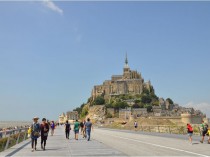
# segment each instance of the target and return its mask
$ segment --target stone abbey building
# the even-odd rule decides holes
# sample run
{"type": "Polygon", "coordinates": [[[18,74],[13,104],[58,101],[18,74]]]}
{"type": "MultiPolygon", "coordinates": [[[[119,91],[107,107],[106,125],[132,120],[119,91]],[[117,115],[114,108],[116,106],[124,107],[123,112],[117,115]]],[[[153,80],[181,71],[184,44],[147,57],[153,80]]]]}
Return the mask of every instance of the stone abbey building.
{"type": "Polygon", "coordinates": [[[128,94],[133,95],[140,94],[143,92],[143,88],[148,88],[146,89],[150,90],[151,85],[150,81],[146,82],[144,82],[144,80],[141,75],[141,74],[136,71],[130,70],[128,63],[127,55],[126,54],[125,64],[123,70],[123,75],[113,75],[111,78],[111,80],[108,80],[104,81],[102,85],[95,85],[92,91],[92,98],[94,99],[98,96],[99,96],[103,95],[105,99],[109,99],[112,96],[124,94],[128,94]]]}

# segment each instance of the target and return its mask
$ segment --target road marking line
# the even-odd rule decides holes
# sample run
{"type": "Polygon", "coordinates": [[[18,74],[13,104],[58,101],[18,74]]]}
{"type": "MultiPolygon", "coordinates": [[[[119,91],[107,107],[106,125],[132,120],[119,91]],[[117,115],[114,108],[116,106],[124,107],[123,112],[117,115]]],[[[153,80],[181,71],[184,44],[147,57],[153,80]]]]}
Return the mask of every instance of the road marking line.
{"type": "Polygon", "coordinates": [[[119,138],[128,140],[133,141],[140,143],[141,143],[154,146],[159,147],[165,148],[178,151],[187,153],[196,155],[206,157],[210,157],[210,156],[205,155],[201,154],[188,151],[184,150],[171,147],[161,145],[155,144],[150,143],[141,141],[140,140],[136,140],[131,138],[132,139],[129,138],[118,136],[107,133],[104,134],[106,134],[114,137],[118,137],[119,138]]]}

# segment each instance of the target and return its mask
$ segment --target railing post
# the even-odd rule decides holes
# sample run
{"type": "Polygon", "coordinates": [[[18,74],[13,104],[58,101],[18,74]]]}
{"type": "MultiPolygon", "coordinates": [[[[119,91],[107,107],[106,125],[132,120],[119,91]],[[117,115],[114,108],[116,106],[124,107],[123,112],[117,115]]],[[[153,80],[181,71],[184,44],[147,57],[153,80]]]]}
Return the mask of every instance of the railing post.
{"type": "Polygon", "coordinates": [[[7,140],[6,146],[5,146],[4,150],[6,150],[8,148],[10,140],[10,135],[7,140]]]}
{"type": "Polygon", "coordinates": [[[24,142],[26,140],[27,132],[26,130],[24,136],[24,142]]]}
{"type": "Polygon", "coordinates": [[[16,143],[17,145],[19,142],[20,134],[22,133],[18,133],[18,137],[16,143]]]}

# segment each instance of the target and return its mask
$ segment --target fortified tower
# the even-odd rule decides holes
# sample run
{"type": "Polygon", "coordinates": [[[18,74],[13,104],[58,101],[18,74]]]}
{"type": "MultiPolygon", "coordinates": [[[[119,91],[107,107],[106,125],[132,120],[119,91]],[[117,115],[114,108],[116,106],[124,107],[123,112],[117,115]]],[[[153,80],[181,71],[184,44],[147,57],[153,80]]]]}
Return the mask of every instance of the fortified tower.
{"type": "Polygon", "coordinates": [[[128,64],[128,60],[127,55],[126,53],[125,64],[123,70],[123,75],[112,75],[111,80],[108,80],[104,81],[102,85],[95,85],[92,91],[92,95],[93,100],[98,96],[104,96],[105,99],[109,99],[112,96],[123,94],[128,94],[133,95],[140,94],[143,92],[143,88],[147,88],[149,90],[152,85],[151,85],[150,81],[145,83],[144,84],[144,80],[141,75],[141,74],[136,71],[130,70],[130,68],[128,64]]]}

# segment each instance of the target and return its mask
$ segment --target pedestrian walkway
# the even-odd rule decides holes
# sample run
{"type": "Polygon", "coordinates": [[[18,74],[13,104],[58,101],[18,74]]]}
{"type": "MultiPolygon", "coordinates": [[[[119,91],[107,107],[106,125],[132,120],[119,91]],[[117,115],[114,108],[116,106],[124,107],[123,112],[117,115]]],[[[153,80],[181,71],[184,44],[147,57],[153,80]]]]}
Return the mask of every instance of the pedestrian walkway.
{"type": "Polygon", "coordinates": [[[73,156],[71,157],[78,156],[125,156],[124,154],[112,148],[105,145],[105,144],[101,143],[97,140],[91,139],[91,141],[87,141],[87,140],[82,138],[82,135],[79,135],[79,140],[74,140],[74,134],[72,130],[70,133],[70,138],[68,141],[65,137],[64,127],[60,126],[55,129],[55,132],[54,136],[48,136],[47,145],[46,144],[46,149],[44,152],[41,148],[40,141],[40,137],[38,140],[37,147],[37,151],[31,152],[31,145],[30,140],[27,140],[5,151],[0,153],[0,156],[73,156]]]}

